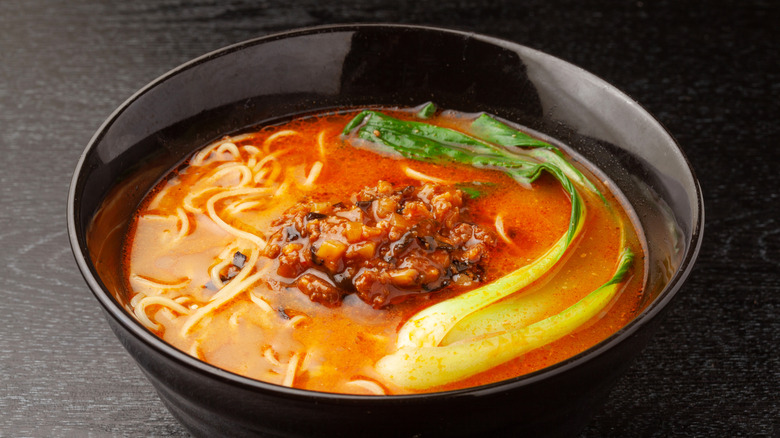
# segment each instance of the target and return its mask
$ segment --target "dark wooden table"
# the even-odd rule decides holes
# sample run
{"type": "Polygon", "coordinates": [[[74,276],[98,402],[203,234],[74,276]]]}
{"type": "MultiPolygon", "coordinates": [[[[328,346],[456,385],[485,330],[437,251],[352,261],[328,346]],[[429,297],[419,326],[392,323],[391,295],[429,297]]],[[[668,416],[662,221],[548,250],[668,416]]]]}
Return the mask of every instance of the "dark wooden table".
{"type": "Polygon", "coordinates": [[[152,388],[110,332],[99,307],[76,269],[65,232],[65,199],[74,165],[91,135],[116,106],[149,81],[186,60],[229,44],[277,31],[313,25],[353,22],[396,22],[438,25],[485,33],[523,43],[575,63],[617,85],[655,114],[680,141],[703,184],[707,221],[704,246],[694,272],[656,337],[612,392],[607,404],[582,433],[588,437],[745,436],[780,436],[780,208],[780,25],[780,7],[773,1],[716,2],[666,1],[546,1],[507,2],[476,0],[441,2],[372,0],[362,1],[196,1],[48,1],[3,0],[0,5],[0,242],[0,436],[72,437],[77,436],[186,436],[186,432],[163,407],[152,388]]]}

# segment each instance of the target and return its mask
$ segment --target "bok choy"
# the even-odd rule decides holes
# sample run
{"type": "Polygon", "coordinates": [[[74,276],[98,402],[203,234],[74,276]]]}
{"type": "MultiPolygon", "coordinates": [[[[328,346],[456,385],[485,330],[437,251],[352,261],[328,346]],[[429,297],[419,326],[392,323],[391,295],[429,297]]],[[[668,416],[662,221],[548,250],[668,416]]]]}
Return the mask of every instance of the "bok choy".
{"type": "Polygon", "coordinates": [[[380,359],[376,365],[377,371],[391,382],[402,387],[413,389],[424,389],[453,382],[487,370],[527,352],[555,341],[572,332],[592,318],[598,315],[614,297],[633,260],[633,253],[628,247],[622,251],[614,277],[573,305],[559,313],[532,324],[494,335],[442,346],[430,346],[416,347],[402,346],[395,352],[380,359]]]}
{"type": "MultiPolygon", "coordinates": [[[[496,334],[487,328],[476,330],[475,337],[444,346],[443,341],[458,323],[470,315],[479,314],[490,315],[496,302],[534,283],[555,266],[581,231],[585,220],[585,205],[578,188],[604,201],[603,195],[579,170],[566,160],[558,148],[515,129],[486,114],[481,115],[472,122],[467,133],[416,121],[401,120],[376,111],[367,110],[360,113],[343,129],[344,137],[377,151],[398,154],[410,159],[432,162],[454,162],[502,171],[524,186],[529,187],[545,171],[553,176],[568,194],[571,202],[571,213],[567,231],[542,255],[528,264],[493,282],[427,308],[410,318],[400,329],[396,343],[396,352],[381,359],[377,364],[377,370],[390,381],[407,388],[422,389],[455,381],[496,366],[525,352],[551,342],[572,331],[603,309],[614,295],[633,258],[630,249],[624,248],[615,274],[611,280],[563,312],[529,325],[515,324],[511,330],[496,334]]],[[[425,117],[431,117],[431,103],[425,106],[425,117]]]]}

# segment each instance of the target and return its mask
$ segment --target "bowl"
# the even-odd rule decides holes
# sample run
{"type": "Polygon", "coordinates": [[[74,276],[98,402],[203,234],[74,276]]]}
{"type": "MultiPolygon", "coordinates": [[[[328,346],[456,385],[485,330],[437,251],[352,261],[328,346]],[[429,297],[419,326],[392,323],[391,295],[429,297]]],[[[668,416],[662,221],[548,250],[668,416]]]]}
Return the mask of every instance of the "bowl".
{"type": "Polygon", "coordinates": [[[691,270],[702,241],[703,205],[700,187],[688,161],[671,135],[635,101],[594,75],[554,57],[515,43],[481,35],[431,27],[394,25],[347,25],[302,29],[246,41],[199,57],[161,76],[128,99],[100,126],[79,160],[69,190],[67,221],[73,254],[90,289],[101,305],[110,327],[156,389],[167,408],[195,436],[457,436],[492,435],[570,436],[578,433],[604,401],[610,389],[647,342],[691,270]],[[198,147],[226,133],[296,114],[347,106],[414,106],[429,101],[464,112],[486,111],[562,141],[599,168],[629,200],[647,237],[648,274],[643,310],[633,321],[599,344],[567,360],[533,373],[489,385],[453,391],[413,395],[365,396],[315,392],[282,387],[242,377],[204,363],[167,344],[139,324],[126,309],[127,298],[114,291],[120,283],[121,239],[133,210],[148,190],[168,171],[198,147]],[[112,195],[102,213],[109,226],[90,232],[92,221],[110,191],[112,195]],[[104,243],[102,252],[89,251],[87,233],[104,243]]]}

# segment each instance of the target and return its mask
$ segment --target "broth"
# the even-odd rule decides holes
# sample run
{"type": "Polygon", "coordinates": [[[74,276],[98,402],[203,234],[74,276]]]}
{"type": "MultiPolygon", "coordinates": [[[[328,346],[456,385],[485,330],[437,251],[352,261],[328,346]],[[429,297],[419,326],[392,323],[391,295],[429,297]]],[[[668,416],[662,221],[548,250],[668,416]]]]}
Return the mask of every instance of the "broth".
{"type": "MultiPolygon", "coordinates": [[[[638,310],[644,282],[641,239],[623,206],[589,170],[574,164],[604,194],[604,200],[592,194],[581,196],[586,212],[583,227],[551,270],[528,286],[497,302],[506,314],[519,312],[511,305],[518,296],[540,297],[543,304],[522,307],[525,326],[562,312],[611,280],[623,246],[637,255],[614,298],[599,315],[559,339],[467,377],[423,388],[404,386],[376,369],[377,361],[397,351],[399,329],[422,310],[502,278],[544,256],[570,228],[571,196],[550,173],[544,172],[529,186],[523,186],[504,171],[449,162],[424,162],[381,152],[344,137],[341,132],[356,112],[319,114],[220,140],[199,151],[160,182],[137,209],[125,241],[123,269],[131,306],[140,322],[170,344],[212,365],[261,381],[317,391],[363,394],[398,394],[456,389],[494,382],[536,371],[568,358],[600,342],[632,320],[638,310]],[[433,197],[458,198],[457,220],[422,236],[419,223],[403,222],[405,205],[434,210],[433,197]],[[382,253],[402,239],[392,239],[392,226],[415,234],[411,244],[417,250],[406,259],[382,253]],[[360,289],[373,263],[359,258],[361,247],[385,239],[362,253],[385,259],[375,270],[375,282],[360,289]],[[399,202],[394,210],[380,214],[380,191],[399,202]],[[460,240],[451,237],[458,226],[472,234],[460,240]],[[306,226],[319,220],[317,240],[306,226]],[[283,253],[296,262],[284,271],[283,253]],[[437,275],[424,280],[425,265],[437,275]],[[340,290],[324,299],[319,291],[340,290]],[[479,255],[467,252],[482,244],[479,255]],[[335,230],[345,230],[340,238],[335,230]]],[[[423,122],[466,132],[474,116],[440,111],[423,122]]],[[[414,112],[393,112],[398,119],[414,120],[414,112]]],[[[475,322],[465,318],[458,323],[461,329],[475,322]]],[[[447,220],[423,218],[438,225],[447,220]]]]}

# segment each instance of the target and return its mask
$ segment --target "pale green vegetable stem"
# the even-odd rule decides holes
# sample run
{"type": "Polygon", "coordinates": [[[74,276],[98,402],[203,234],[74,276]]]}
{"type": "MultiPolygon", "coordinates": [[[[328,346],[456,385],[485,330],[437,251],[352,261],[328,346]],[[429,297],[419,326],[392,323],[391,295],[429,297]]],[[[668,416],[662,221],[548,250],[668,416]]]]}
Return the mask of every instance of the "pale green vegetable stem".
{"type": "Polygon", "coordinates": [[[377,362],[376,369],[381,375],[394,384],[405,388],[422,390],[461,380],[487,370],[537,348],[553,342],[574,331],[588,321],[599,315],[612,300],[620,288],[620,284],[632,263],[634,253],[628,248],[624,248],[617,269],[612,279],[573,305],[561,312],[530,325],[484,338],[445,346],[401,347],[395,353],[385,356],[377,362]]]}

